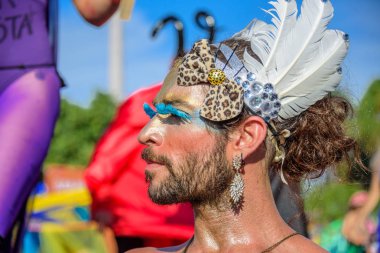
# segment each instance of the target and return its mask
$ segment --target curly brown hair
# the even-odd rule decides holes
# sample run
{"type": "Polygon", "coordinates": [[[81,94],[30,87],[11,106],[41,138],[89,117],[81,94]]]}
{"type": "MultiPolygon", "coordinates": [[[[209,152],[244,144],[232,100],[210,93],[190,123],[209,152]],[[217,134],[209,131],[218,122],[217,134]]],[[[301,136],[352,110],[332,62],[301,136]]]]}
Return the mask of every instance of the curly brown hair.
{"type": "MultiPolygon", "coordinates": [[[[320,100],[298,116],[286,120],[282,122],[274,122],[278,132],[287,129],[292,133],[286,140],[284,147],[286,155],[283,164],[283,170],[286,177],[294,181],[299,181],[303,178],[315,178],[321,176],[327,168],[335,165],[342,161],[346,161],[349,165],[353,164],[349,154],[353,152],[353,161],[364,168],[360,158],[359,146],[355,139],[347,135],[344,125],[345,120],[353,115],[353,109],[349,101],[345,98],[329,94],[324,99],[320,100]]],[[[272,167],[277,170],[281,170],[281,164],[275,162],[272,167]]]]}
{"type": "MultiPolygon", "coordinates": [[[[352,160],[361,167],[365,168],[361,161],[358,143],[351,137],[347,135],[344,125],[345,120],[353,116],[353,109],[351,104],[346,98],[330,94],[317,102],[299,115],[282,121],[274,121],[273,124],[278,134],[285,129],[289,130],[291,134],[286,140],[283,146],[285,153],[285,159],[281,162],[273,162],[275,149],[268,136],[266,143],[267,147],[270,167],[278,171],[282,168],[285,178],[293,182],[298,182],[304,178],[315,178],[321,176],[327,168],[335,165],[344,160],[351,166],[352,160]],[[353,159],[349,158],[351,153],[353,154],[353,159]]],[[[245,119],[253,114],[245,106],[243,111],[238,117],[231,121],[220,124],[214,124],[210,123],[214,128],[217,127],[223,131],[222,135],[227,135],[245,119]]],[[[230,39],[221,43],[223,43],[231,47],[240,46],[234,51],[241,60],[246,47],[249,50],[249,42],[230,39]]],[[[226,62],[226,59],[221,55],[217,55],[220,60],[226,62]]],[[[212,45],[212,51],[216,53],[217,48],[212,45]]],[[[249,51],[249,53],[259,60],[253,52],[249,51]]]]}

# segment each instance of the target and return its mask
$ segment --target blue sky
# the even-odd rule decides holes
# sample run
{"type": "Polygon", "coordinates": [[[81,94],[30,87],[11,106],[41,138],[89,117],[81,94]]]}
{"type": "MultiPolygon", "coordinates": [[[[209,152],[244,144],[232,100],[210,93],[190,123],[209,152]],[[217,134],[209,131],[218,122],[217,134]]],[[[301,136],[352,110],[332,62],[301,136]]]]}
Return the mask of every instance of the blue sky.
{"type": "MultiPolygon", "coordinates": [[[[124,41],[124,97],[141,87],[146,87],[162,80],[168,70],[170,62],[176,51],[176,35],[173,27],[165,27],[156,39],[150,39],[150,31],[159,19],[172,14],[183,20],[185,27],[185,48],[189,49],[194,41],[207,36],[205,32],[196,27],[194,21],[195,13],[200,10],[206,10],[214,16],[219,30],[216,35],[216,41],[223,40],[243,28],[255,17],[269,22],[270,17],[261,10],[270,8],[266,0],[193,0],[189,1],[181,0],[136,0],[135,6],[131,20],[123,23],[124,41]]],[[[73,102],[82,106],[88,106],[96,91],[107,92],[108,74],[108,23],[99,28],[89,25],[80,17],[71,1],[60,0],[59,69],[68,86],[63,91],[63,96],[73,102]]],[[[345,78],[342,83],[342,89],[350,93],[357,101],[362,97],[370,83],[375,79],[380,77],[380,0],[332,0],[335,10],[335,16],[328,28],[342,30],[350,35],[350,51],[344,63],[345,78]]]]}

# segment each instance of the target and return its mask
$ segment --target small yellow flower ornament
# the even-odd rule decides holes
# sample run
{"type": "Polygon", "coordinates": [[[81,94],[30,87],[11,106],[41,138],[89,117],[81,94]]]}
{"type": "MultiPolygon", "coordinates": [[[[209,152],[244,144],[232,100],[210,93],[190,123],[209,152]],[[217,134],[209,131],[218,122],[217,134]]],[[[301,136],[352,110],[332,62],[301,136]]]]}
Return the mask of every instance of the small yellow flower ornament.
{"type": "Polygon", "coordinates": [[[208,81],[213,85],[221,85],[225,81],[226,77],[225,73],[221,70],[219,69],[211,69],[208,74],[208,81]]]}

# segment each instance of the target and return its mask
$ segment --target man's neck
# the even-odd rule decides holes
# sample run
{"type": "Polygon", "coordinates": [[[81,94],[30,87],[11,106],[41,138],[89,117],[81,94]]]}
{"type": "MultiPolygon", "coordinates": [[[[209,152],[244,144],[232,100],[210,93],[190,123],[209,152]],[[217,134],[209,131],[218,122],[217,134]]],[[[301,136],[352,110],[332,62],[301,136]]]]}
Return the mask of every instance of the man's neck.
{"type": "Polygon", "coordinates": [[[216,205],[194,205],[195,221],[195,233],[192,245],[193,249],[199,249],[204,252],[219,252],[233,250],[242,250],[246,247],[259,252],[269,247],[289,234],[293,232],[285,223],[280,216],[276,208],[271,191],[270,184],[267,176],[262,175],[262,178],[257,178],[257,174],[247,172],[243,177],[251,177],[252,180],[245,180],[244,201],[242,208],[237,211],[231,207],[228,192],[224,194],[216,205]]]}

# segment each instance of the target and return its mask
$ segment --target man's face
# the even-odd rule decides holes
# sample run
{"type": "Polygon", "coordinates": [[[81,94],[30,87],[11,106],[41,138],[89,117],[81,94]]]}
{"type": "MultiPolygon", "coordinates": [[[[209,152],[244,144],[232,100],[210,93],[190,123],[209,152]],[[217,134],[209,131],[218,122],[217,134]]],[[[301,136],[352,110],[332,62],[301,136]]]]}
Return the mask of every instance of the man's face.
{"type": "Polygon", "coordinates": [[[189,201],[195,203],[211,202],[217,200],[222,193],[226,191],[234,175],[226,158],[226,150],[227,140],[214,131],[207,129],[205,123],[199,118],[199,112],[205,96],[207,87],[203,85],[185,87],[176,85],[177,70],[172,70],[167,77],[161,89],[154,102],[155,104],[160,103],[170,104],[177,109],[190,115],[192,119],[186,120],[173,115],[165,115],[157,114],[144,128],[140,133],[139,141],[148,146],[141,155],[148,164],[145,172],[149,187],[149,195],[153,201],[159,204],[169,204],[189,201]]]}

